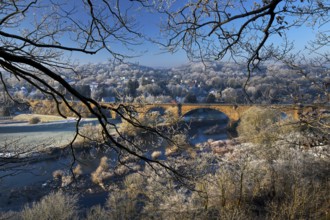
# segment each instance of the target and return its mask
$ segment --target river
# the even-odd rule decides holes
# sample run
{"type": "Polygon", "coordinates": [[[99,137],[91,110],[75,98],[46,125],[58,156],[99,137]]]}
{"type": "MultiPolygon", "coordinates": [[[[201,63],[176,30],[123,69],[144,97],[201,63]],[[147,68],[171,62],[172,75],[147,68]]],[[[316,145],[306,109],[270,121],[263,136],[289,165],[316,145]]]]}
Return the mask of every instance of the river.
{"type": "MultiPolygon", "coordinates": [[[[53,172],[57,170],[65,170],[69,171],[72,159],[72,155],[67,150],[53,158],[39,160],[26,164],[14,164],[14,169],[18,171],[13,175],[2,178],[1,177],[10,174],[9,171],[13,164],[0,166],[0,212],[10,210],[18,210],[22,208],[24,204],[37,200],[44,195],[50,192],[55,187],[50,185],[53,178],[53,172]]],[[[54,123],[43,125],[32,125],[4,126],[0,127],[0,139],[1,143],[8,142],[13,139],[17,139],[20,145],[27,148],[37,147],[55,147],[65,145],[71,141],[75,133],[75,122],[54,123]]],[[[195,144],[204,142],[210,139],[215,140],[223,140],[229,138],[225,129],[227,121],[221,120],[213,120],[203,121],[197,121],[190,123],[189,135],[191,144],[195,144]]],[[[85,174],[89,174],[96,169],[103,154],[95,151],[91,153],[94,157],[81,160],[82,169],[85,174]]],[[[107,193],[94,193],[80,198],[81,205],[85,206],[89,206],[102,203],[106,200],[107,193]]],[[[85,123],[96,123],[96,121],[86,121],[85,123]]]]}

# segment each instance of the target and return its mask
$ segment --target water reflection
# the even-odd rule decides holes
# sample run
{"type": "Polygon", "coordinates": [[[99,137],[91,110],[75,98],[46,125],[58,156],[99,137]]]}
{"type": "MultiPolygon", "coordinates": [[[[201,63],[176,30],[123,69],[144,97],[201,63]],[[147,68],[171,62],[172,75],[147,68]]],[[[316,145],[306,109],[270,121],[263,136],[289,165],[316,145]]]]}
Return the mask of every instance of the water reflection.
{"type": "Polygon", "coordinates": [[[209,140],[224,140],[228,138],[227,129],[227,125],[229,121],[228,117],[223,113],[216,110],[210,109],[196,109],[184,115],[183,119],[189,126],[189,135],[191,144],[196,144],[208,141],[209,140]]]}

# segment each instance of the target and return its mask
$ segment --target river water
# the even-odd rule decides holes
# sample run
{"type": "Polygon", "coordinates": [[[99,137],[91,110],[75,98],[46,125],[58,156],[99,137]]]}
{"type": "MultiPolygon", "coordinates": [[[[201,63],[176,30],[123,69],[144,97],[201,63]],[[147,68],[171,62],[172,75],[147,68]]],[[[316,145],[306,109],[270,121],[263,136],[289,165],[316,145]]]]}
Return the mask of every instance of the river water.
{"type": "MultiPolygon", "coordinates": [[[[50,182],[53,178],[53,172],[57,170],[69,170],[72,160],[72,156],[68,151],[51,158],[43,160],[39,160],[20,166],[20,164],[14,164],[0,166],[0,211],[15,210],[21,209],[23,205],[39,199],[51,190],[50,182]],[[3,177],[11,174],[8,170],[18,172],[11,176],[3,177]],[[14,167],[13,169],[8,169],[14,167]]],[[[20,144],[26,147],[35,147],[35,145],[43,146],[58,146],[66,144],[72,140],[75,132],[75,122],[68,122],[61,124],[50,124],[46,126],[22,126],[0,127],[0,138],[1,144],[14,138],[18,139],[20,144]]],[[[225,129],[227,121],[222,119],[220,120],[211,120],[205,121],[197,121],[190,123],[189,135],[191,144],[196,144],[210,140],[223,140],[229,138],[225,129]]],[[[92,172],[97,168],[100,159],[103,155],[98,152],[92,152],[93,157],[81,159],[83,173],[88,174],[92,172]]],[[[103,193],[96,193],[80,199],[82,206],[89,206],[105,202],[107,194],[103,193]]]]}

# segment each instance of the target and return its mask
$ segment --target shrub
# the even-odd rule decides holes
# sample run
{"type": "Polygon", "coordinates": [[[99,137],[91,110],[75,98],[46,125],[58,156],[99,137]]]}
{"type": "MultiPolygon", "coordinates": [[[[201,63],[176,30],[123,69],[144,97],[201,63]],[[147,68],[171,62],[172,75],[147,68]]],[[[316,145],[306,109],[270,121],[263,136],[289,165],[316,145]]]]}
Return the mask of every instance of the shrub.
{"type": "Polygon", "coordinates": [[[41,201],[32,203],[32,206],[26,206],[21,213],[21,218],[25,220],[44,219],[55,220],[59,219],[63,220],[70,219],[75,219],[77,216],[77,197],[75,196],[66,195],[60,191],[55,193],[53,192],[46,196],[41,199],[41,201]]]}
{"type": "Polygon", "coordinates": [[[143,189],[145,185],[145,180],[144,176],[143,176],[139,173],[132,173],[134,174],[127,175],[124,181],[124,185],[126,189],[126,190],[130,195],[131,196],[136,197],[138,194],[143,192],[143,189]]]}
{"type": "Polygon", "coordinates": [[[93,206],[89,211],[87,215],[87,216],[86,220],[93,220],[97,219],[98,220],[106,220],[110,219],[109,213],[103,208],[99,205],[95,206],[93,206]]]}
{"type": "Polygon", "coordinates": [[[40,118],[38,117],[33,117],[29,119],[29,124],[37,124],[41,122],[40,118]]]}
{"type": "Polygon", "coordinates": [[[240,137],[249,141],[253,143],[260,144],[265,144],[266,142],[270,142],[274,141],[274,136],[278,135],[276,130],[277,128],[276,123],[280,121],[281,117],[280,112],[273,109],[254,107],[252,107],[246,111],[242,115],[241,120],[238,126],[237,130],[240,137]]]}
{"type": "MultiPolygon", "coordinates": [[[[141,133],[146,133],[146,130],[142,127],[149,127],[156,128],[162,124],[162,123],[167,122],[169,116],[167,115],[163,116],[158,112],[149,112],[144,115],[142,114],[135,116],[134,117],[133,121],[135,122],[137,126],[135,126],[131,123],[126,120],[122,120],[122,123],[120,124],[119,131],[123,134],[132,137],[139,135],[141,135],[141,133]]],[[[178,117],[173,117],[170,119],[174,122],[177,118],[178,117]]]]}
{"type": "MultiPolygon", "coordinates": [[[[31,107],[32,112],[36,114],[44,114],[55,115],[59,115],[58,109],[57,108],[53,101],[48,101],[45,100],[41,101],[36,101],[31,107]]],[[[91,115],[88,110],[86,106],[83,103],[79,102],[73,102],[75,103],[71,103],[71,107],[81,114],[82,117],[90,117],[91,115]]],[[[66,116],[69,117],[77,117],[77,115],[68,108],[65,103],[61,103],[59,107],[61,113],[66,116]]]]}
{"type": "Polygon", "coordinates": [[[109,198],[107,199],[106,206],[108,207],[109,211],[109,219],[140,219],[136,216],[138,216],[137,202],[138,202],[137,198],[122,190],[117,190],[110,193],[109,194],[109,198]]]}
{"type": "Polygon", "coordinates": [[[0,212],[0,219],[3,220],[13,220],[20,219],[20,214],[19,212],[9,211],[7,212],[0,212]]]}
{"type": "MultiPolygon", "coordinates": [[[[138,127],[135,126],[128,122],[129,121],[123,120],[121,124],[120,123],[119,132],[121,133],[128,136],[132,136],[133,137],[138,135],[143,131],[142,128],[138,127]]],[[[144,118],[140,116],[136,118],[141,124],[143,127],[144,118]]]]}
{"type": "Polygon", "coordinates": [[[130,170],[131,169],[124,165],[119,165],[114,171],[115,174],[121,176],[127,174],[130,170]]]}
{"type": "Polygon", "coordinates": [[[174,112],[178,111],[177,110],[177,109],[173,107],[169,107],[171,108],[166,109],[165,114],[163,117],[165,123],[168,124],[175,124],[179,122],[180,120],[180,119],[174,112]]]}
{"type": "Polygon", "coordinates": [[[79,128],[79,134],[80,132],[81,136],[79,136],[78,142],[85,142],[89,143],[94,141],[95,142],[102,142],[103,137],[102,136],[102,127],[99,125],[86,124],[79,128]]]}

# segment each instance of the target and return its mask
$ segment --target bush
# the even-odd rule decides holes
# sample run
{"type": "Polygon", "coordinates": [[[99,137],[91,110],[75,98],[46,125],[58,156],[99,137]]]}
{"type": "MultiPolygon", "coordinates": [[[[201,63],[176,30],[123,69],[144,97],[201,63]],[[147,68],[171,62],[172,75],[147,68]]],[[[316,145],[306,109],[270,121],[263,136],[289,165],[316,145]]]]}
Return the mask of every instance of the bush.
{"type": "Polygon", "coordinates": [[[33,117],[29,119],[29,124],[37,124],[41,122],[40,118],[38,117],[33,117]]]}
{"type": "Polygon", "coordinates": [[[110,216],[108,212],[103,208],[99,205],[92,207],[89,211],[87,215],[86,220],[96,220],[94,219],[101,220],[106,220],[110,219],[109,216],[110,216]]]}
{"type": "Polygon", "coordinates": [[[3,220],[13,220],[20,219],[20,213],[18,212],[11,211],[7,212],[0,212],[0,219],[3,220]]]}
{"type": "Polygon", "coordinates": [[[145,131],[142,127],[146,126],[150,126],[153,127],[153,123],[155,123],[155,120],[152,120],[157,118],[156,116],[151,114],[147,114],[146,116],[140,115],[138,115],[135,119],[137,120],[134,120],[138,126],[135,126],[126,120],[122,120],[122,123],[121,123],[119,128],[119,132],[123,134],[131,137],[138,136],[145,131]]]}
{"type": "MultiPolygon", "coordinates": [[[[34,114],[58,115],[59,115],[58,109],[53,101],[49,101],[43,100],[42,101],[38,101],[30,102],[31,106],[31,109],[34,114]]],[[[73,102],[75,103],[71,103],[71,107],[81,114],[82,117],[87,117],[94,116],[89,113],[89,112],[87,108],[83,103],[79,102],[73,102]]],[[[64,115],[68,117],[77,117],[77,115],[68,108],[64,102],[62,102],[59,106],[60,112],[64,115]]]]}
{"type": "Polygon", "coordinates": [[[124,190],[117,190],[110,193],[109,194],[109,198],[107,199],[106,206],[108,207],[109,211],[109,219],[140,219],[136,216],[139,216],[138,207],[137,208],[138,202],[138,198],[135,197],[124,190]]]}
{"type": "Polygon", "coordinates": [[[265,144],[266,142],[270,142],[274,141],[274,137],[278,135],[277,122],[281,121],[281,114],[279,111],[272,109],[255,107],[251,107],[251,108],[244,112],[242,116],[239,124],[237,128],[238,133],[240,137],[250,142],[258,144],[265,144]]]}
{"type": "Polygon", "coordinates": [[[89,143],[94,142],[102,142],[103,139],[102,134],[102,127],[99,125],[86,124],[79,128],[79,134],[81,134],[78,139],[78,142],[85,142],[89,143]]]}
{"type": "Polygon", "coordinates": [[[32,203],[32,206],[26,206],[21,213],[21,218],[25,220],[43,219],[47,219],[49,220],[53,219],[55,220],[59,219],[63,220],[70,219],[75,219],[77,216],[77,197],[73,196],[66,195],[60,191],[55,193],[53,192],[46,196],[41,199],[41,201],[32,203]]]}

